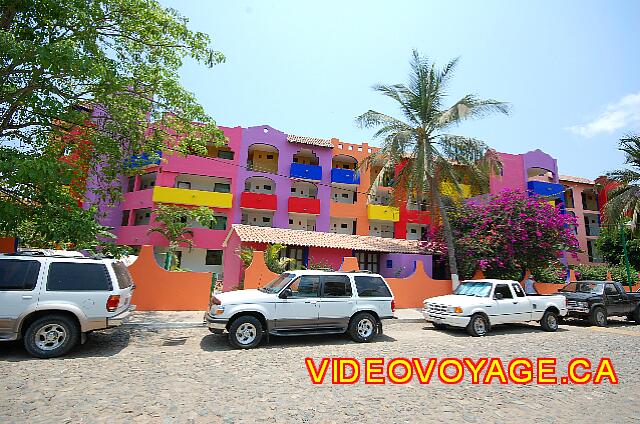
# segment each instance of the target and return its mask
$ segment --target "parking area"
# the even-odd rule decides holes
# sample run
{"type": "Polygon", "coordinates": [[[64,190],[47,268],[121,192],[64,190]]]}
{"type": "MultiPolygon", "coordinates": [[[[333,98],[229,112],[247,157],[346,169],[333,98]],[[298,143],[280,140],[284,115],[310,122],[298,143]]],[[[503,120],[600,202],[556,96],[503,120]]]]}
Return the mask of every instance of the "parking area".
{"type": "Polygon", "coordinates": [[[356,344],[344,336],[310,336],[290,338],[274,338],[259,348],[246,351],[230,350],[224,336],[211,334],[203,327],[167,328],[133,325],[91,334],[86,344],[77,348],[64,359],[42,360],[31,359],[17,342],[0,344],[0,423],[78,422],[193,422],[197,423],[268,422],[359,422],[367,419],[379,422],[549,422],[638,422],[640,415],[638,348],[640,341],[640,326],[613,320],[608,328],[596,328],[576,323],[563,324],[556,333],[545,333],[536,325],[501,326],[483,338],[472,338],[461,330],[437,331],[427,324],[414,322],[394,322],[386,325],[384,335],[371,344],[356,344]],[[506,363],[515,357],[557,357],[560,371],[571,357],[584,356],[595,362],[601,357],[611,357],[620,380],[620,384],[582,385],[472,385],[468,379],[457,385],[444,385],[435,378],[426,386],[414,380],[407,385],[331,385],[328,378],[323,385],[312,385],[304,361],[304,357],[352,357],[360,361],[368,357],[396,358],[499,357],[506,363]]]}

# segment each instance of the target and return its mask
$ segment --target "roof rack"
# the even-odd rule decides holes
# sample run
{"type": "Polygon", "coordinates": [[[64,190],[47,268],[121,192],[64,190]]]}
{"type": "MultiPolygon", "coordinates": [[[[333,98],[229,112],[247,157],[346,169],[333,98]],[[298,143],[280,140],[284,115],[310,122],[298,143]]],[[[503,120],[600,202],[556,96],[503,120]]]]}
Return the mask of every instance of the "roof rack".
{"type": "Polygon", "coordinates": [[[350,271],[346,271],[349,273],[362,273],[375,274],[375,273],[369,270],[352,270],[350,271]]]}
{"type": "Polygon", "coordinates": [[[80,252],[73,252],[77,254],[66,254],[56,253],[56,251],[38,250],[22,250],[15,252],[2,254],[5,256],[20,256],[43,257],[59,258],[74,259],[91,259],[95,260],[98,259],[102,259],[102,257],[92,256],[85,256],[80,252]]]}

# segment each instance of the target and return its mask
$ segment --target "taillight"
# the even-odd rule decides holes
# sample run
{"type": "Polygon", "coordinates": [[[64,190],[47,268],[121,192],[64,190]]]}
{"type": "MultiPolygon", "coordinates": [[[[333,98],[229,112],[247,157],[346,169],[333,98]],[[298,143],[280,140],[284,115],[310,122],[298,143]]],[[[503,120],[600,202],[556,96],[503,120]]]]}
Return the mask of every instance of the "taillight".
{"type": "Polygon", "coordinates": [[[392,312],[395,312],[395,302],[394,298],[391,302],[391,308],[392,312]]]}
{"type": "Polygon", "coordinates": [[[108,312],[112,312],[116,310],[119,304],[120,300],[120,295],[110,295],[108,299],[107,298],[106,308],[108,312]]]}

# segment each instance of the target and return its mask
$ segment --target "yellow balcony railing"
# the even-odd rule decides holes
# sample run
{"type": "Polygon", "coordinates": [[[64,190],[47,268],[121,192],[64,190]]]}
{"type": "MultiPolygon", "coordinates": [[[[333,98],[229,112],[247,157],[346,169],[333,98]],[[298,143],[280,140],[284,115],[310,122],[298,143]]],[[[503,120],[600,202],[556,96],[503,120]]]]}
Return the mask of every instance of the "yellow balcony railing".
{"type": "Polygon", "coordinates": [[[471,197],[471,186],[466,184],[459,184],[459,186],[461,193],[457,191],[453,183],[446,181],[440,183],[440,190],[442,195],[450,197],[458,201],[461,197],[465,199],[471,197]]]}
{"type": "Polygon", "coordinates": [[[371,205],[371,204],[367,206],[368,218],[371,220],[382,220],[386,221],[399,222],[399,209],[396,207],[377,205],[371,205]]]}
{"type": "Polygon", "coordinates": [[[166,203],[186,205],[201,206],[224,208],[231,208],[233,196],[231,193],[224,193],[185,189],[156,186],[153,191],[152,201],[159,203],[166,203]]]}

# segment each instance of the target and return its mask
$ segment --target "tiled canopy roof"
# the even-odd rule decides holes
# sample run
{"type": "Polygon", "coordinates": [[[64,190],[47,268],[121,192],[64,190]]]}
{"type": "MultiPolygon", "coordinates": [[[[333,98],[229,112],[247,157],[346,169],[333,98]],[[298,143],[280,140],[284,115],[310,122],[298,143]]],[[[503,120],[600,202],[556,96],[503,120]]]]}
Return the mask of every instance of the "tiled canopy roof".
{"type": "Polygon", "coordinates": [[[229,234],[223,246],[225,246],[231,233],[235,232],[243,242],[278,243],[286,245],[303,246],[382,252],[387,253],[429,253],[419,247],[419,241],[368,236],[337,234],[331,233],[256,226],[237,224],[233,224],[229,234]]]}
{"type": "Polygon", "coordinates": [[[333,148],[333,144],[332,144],[331,140],[311,137],[307,137],[294,135],[287,135],[287,140],[291,143],[299,143],[318,146],[323,147],[333,148]]]}
{"type": "Polygon", "coordinates": [[[594,185],[596,183],[594,181],[586,178],[572,176],[564,175],[560,175],[559,178],[560,181],[566,181],[579,183],[588,184],[594,185]]]}

